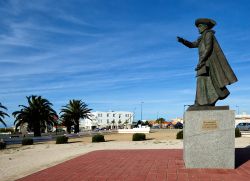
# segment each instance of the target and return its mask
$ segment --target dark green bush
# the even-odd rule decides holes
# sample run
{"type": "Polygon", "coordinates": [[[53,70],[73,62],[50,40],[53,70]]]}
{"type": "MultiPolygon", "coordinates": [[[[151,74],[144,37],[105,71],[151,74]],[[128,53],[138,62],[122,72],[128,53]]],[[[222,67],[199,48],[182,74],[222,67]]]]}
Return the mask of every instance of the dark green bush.
{"type": "Polygon", "coordinates": [[[64,136],[60,136],[56,138],[56,144],[63,144],[68,143],[68,137],[64,136]]]}
{"type": "Polygon", "coordinates": [[[0,150],[7,148],[6,147],[6,143],[4,141],[0,141],[0,150]]]}
{"type": "Polygon", "coordinates": [[[146,135],[143,133],[135,133],[134,135],[133,133],[132,141],[141,141],[146,140],[146,135]]]}
{"type": "Polygon", "coordinates": [[[24,138],[22,141],[22,145],[33,145],[33,139],[31,138],[24,138]]]}
{"type": "Polygon", "coordinates": [[[239,128],[235,128],[235,137],[241,137],[241,132],[240,132],[239,128]]]}
{"type": "Polygon", "coordinates": [[[176,136],[176,139],[183,139],[183,131],[179,131],[176,136]]]}
{"type": "Polygon", "coordinates": [[[92,136],[92,142],[105,142],[104,136],[99,134],[92,136]]]}

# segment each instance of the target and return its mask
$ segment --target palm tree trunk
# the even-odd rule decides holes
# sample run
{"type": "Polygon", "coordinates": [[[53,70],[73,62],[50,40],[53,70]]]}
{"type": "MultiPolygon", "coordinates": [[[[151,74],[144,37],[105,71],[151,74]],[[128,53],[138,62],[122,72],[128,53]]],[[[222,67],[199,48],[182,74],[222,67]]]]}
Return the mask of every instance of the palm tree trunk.
{"type": "Polygon", "coordinates": [[[71,126],[67,126],[67,131],[70,135],[71,131],[71,126]]]}
{"type": "Polygon", "coordinates": [[[40,122],[36,122],[34,125],[34,137],[40,137],[41,135],[40,126],[40,122]]]}
{"type": "Polygon", "coordinates": [[[79,121],[75,124],[77,125],[74,125],[74,133],[79,133],[79,121]]]}

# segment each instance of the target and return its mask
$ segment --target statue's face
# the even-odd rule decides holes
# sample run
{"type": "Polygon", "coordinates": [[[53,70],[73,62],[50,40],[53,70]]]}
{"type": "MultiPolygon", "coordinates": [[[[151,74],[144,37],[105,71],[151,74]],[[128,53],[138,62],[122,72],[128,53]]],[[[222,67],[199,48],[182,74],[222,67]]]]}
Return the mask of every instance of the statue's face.
{"type": "Polygon", "coordinates": [[[206,29],[207,31],[208,26],[204,24],[199,24],[198,27],[199,33],[202,34],[206,29]]]}

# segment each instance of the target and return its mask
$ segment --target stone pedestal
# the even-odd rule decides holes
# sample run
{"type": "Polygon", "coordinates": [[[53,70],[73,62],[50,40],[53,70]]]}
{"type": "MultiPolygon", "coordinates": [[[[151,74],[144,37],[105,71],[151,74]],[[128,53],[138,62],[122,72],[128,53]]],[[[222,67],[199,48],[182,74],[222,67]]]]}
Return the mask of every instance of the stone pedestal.
{"type": "Polygon", "coordinates": [[[186,168],[220,168],[235,169],[235,129],[234,125],[235,119],[234,111],[230,110],[202,110],[196,111],[186,111],[184,115],[184,159],[186,168]]]}

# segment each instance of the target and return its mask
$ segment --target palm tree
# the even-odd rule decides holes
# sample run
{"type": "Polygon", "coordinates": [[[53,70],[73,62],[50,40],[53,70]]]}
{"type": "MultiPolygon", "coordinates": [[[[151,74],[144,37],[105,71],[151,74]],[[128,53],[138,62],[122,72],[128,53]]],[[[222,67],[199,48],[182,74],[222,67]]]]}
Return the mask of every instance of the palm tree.
{"type": "Polygon", "coordinates": [[[51,106],[54,106],[48,100],[43,98],[40,96],[33,95],[31,96],[26,97],[28,102],[28,106],[20,105],[21,109],[12,113],[15,118],[14,124],[16,125],[16,128],[25,123],[28,123],[28,127],[34,130],[34,136],[41,136],[41,127],[46,127],[55,125],[57,122],[56,118],[58,117],[55,110],[53,110],[51,106]]]}
{"type": "MultiPolygon", "coordinates": [[[[8,116],[9,118],[9,115],[3,111],[1,109],[0,111],[0,121],[3,125],[4,123],[5,128],[7,126],[3,119],[6,117],[4,116],[8,116]]],[[[0,108],[6,110],[8,109],[0,103],[0,108]]]]}
{"type": "Polygon", "coordinates": [[[120,128],[121,123],[122,123],[120,119],[118,122],[118,128],[120,128]]]}
{"type": "Polygon", "coordinates": [[[160,124],[160,128],[162,128],[162,123],[166,122],[165,121],[165,119],[163,118],[158,118],[156,121],[156,123],[160,124]]]}
{"type": "Polygon", "coordinates": [[[114,124],[116,123],[115,120],[112,120],[111,122],[113,125],[113,130],[114,128],[114,124]]]}
{"type": "Polygon", "coordinates": [[[72,122],[74,126],[74,133],[78,133],[79,131],[79,122],[80,118],[85,119],[87,118],[91,120],[90,115],[92,109],[87,108],[88,105],[83,102],[80,100],[76,100],[72,99],[74,100],[70,100],[68,104],[62,108],[60,113],[62,113],[62,117],[67,118],[67,121],[72,121],[72,122]]]}
{"type": "Polygon", "coordinates": [[[127,129],[128,127],[127,126],[129,122],[127,119],[124,123],[124,126],[125,124],[127,129]]]}
{"type": "Polygon", "coordinates": [[[67,128],[67,131],[70,135],[71,131],[71,127],[74,125],[74,121],[69,118],[67,114],[63,114],[62,116],[61,114],[61,124],[67,128]]]}

